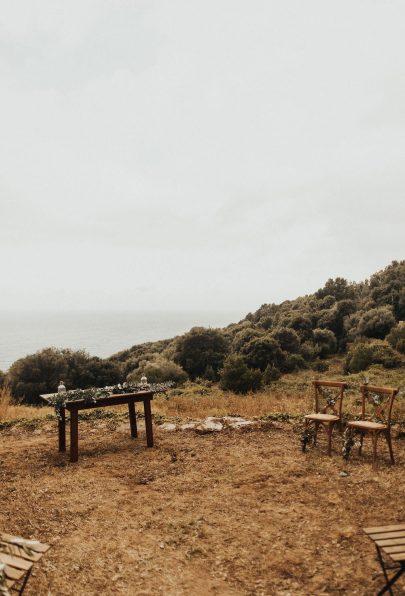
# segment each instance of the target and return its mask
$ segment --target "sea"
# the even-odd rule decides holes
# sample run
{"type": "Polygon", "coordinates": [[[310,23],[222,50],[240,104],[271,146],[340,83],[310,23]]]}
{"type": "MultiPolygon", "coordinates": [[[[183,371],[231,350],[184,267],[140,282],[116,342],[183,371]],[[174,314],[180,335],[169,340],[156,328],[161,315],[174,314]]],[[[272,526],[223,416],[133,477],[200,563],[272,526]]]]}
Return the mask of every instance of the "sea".
{"type": "Polygon", "coordinates": [[[92,356],[106,357],[140,343],[175,337],[189,330],[194,326],[221,327],[241,320],[247,313],[228,311],[183,311],[179,312],[45,312],[0,312],[0,369],[5,373],[15,360],[47,347],[68,348],[75,350],[85,349],[92,356]]]}

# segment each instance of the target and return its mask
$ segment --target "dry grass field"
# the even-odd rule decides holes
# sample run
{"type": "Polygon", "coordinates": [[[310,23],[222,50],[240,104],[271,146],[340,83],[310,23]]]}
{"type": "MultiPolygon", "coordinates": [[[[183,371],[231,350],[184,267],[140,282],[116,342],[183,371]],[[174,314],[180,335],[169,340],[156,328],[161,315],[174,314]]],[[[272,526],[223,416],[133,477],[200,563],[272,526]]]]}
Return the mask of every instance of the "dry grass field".
{"type": "MultiPolygon", "coordinates": [[[[69,464],[67,455],[57,453],[56,421],[49,417],[50,409],[24,408],[3,403],[0,430],[0,529],[49,542],[53,547],[36,569],[26,592],[28,596],[107,595],[257,595],[374,594],[383,583],[371,543],[361,531],[366,526],[405,520],[405,442],[400,426],[396,426],[394,445],[396,466],[389,465],[386,447],[381,440],[377,468],[372,467],[368,441],[361,459],[355,452],[348,464],[340,456],[341,441],[337,435],[332,458],[325,456],[325,439],[303,455],[300,448],[300,416],[311,407],[310,372],[285,378],[273,389],[246,398],[222,393],[215,387],[188,385],[178,394],[155,399],[155,447],[147,450],[141,421],[139,439],[129,438],[129,424],[125,411],[95,413],[80,420],[80,458],[77,464],[69,464]],[[165,432],[158,423],[167,419],[186,419],[227,414],[262,418],[253,430],[229,430],[200,436],[193,431],[165,432]],[[292,415],[289,421],[278,415],[292,415]]],[[[356,407],[356,393],[352,394],[350,407],[356,407]]],[[[399,400],[398,411],[403,412],[403,399],[399,400]]]]}

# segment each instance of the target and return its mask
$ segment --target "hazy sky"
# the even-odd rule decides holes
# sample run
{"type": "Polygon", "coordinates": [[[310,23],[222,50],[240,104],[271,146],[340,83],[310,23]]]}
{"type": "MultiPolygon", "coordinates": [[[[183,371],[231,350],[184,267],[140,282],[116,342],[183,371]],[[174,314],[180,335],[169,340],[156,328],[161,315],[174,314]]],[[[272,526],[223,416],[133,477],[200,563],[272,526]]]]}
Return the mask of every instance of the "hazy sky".
{"type": "Polygon", "coordinates": [[[0,0],[0,231],[1,263],[0,305],[1,309],[230,309],[248,313],[266,302],[276,302],[314,291],[330,277],[340,276],[359,281],[395,259],[405,258],[404,222],[405,210],[405,4],[403,0],[159,0],[0,0]]]}

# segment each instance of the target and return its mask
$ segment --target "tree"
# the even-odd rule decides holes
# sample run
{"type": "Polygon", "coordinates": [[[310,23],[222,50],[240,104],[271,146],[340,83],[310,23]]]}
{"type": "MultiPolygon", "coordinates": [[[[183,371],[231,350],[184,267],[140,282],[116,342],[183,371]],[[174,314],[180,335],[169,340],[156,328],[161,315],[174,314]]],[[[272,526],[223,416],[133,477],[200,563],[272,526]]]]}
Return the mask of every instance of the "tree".
{"type": "Polygon", "coordinates": [[[354,285],[349,283],[346,279],[339,277],[334,279],[330,278],[326,283],[324,287],[318,290],[315,294],[318,299],[321,299],[327,296],[332,296],[338,301],[345,299],[351,299],[355,297],[355,289],[354,285]]]}
{"type": "Polygon", "coordinates": [[[75,351],[67,349],[47,348],[17,360],[10,368],[7,377],[14,397],[21,398],[30,403],[41,403],[39,395],[45,393],[51,393],[56,391],[60,380],[63,380],[68,389],[81,388],[86,388],[94,386],[101,387],[115,384],[121,380],[121,372],[119,364],[96,357],[91,357],[86,351],[75,351]]]}
{"type": "Polygon", "coordinates": [[[193,379],[199,376],[203,376],[208,366],[211,366],[216,374],[223,365],[224,361],[229,349],[228,342],[221,330],[201,327],[195,327],[178,339],[174,356],[175,360],[189,375],[193,379]]]}
{"type": "Polygon", "coordinates": [[[241,356],[234,354],[231,355],[225,360],[223,369],[220,372],[220,386],[222,389],[244,394],[250,391],[257,391],[261,385],[262,376],[260,371],[250,369],[246,364],[241,356]]]}

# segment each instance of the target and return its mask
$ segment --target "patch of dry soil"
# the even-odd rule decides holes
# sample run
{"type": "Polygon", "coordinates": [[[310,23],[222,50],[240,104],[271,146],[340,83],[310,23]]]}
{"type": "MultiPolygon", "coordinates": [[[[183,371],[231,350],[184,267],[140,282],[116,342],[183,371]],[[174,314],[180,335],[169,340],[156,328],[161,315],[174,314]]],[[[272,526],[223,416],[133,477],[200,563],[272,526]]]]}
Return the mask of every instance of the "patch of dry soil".
{"type": "Polygon", "coordinates": [[[299,436],[293,424],[285,423],[244,430],[231,430],[200,436],[192,432],[165,432],[155,426],[156,446],[147,450],[143,430],[137,440],[130,440],[128,423],[112,429],[103,421],[81,421],[80,426],[80,461],[70,465],[67,455],[56,452],[56,428],[48,421],[32,432],[17,429],[0,433],[0,528],[5,532],[39,539],[52,544],[52,549],[37,566],[26,591],[27,595],[198,595],[256,595],[373,594],[382,586],[382,578],[371,543],[362,532],[362,527],[405,520],[405,441],[393,441],[398,464],[389,466],[385,445],[381,439],[379,465],[373,469],[368,456],[369,444],[365,444],[365,454],[361,459],[356,455],[345,466],[337,451],[331,459],[325,455],[324,442],[304,454],[300,451],[299,436]],[[349,476],[339,476],[344,468],[349,476]]]}

